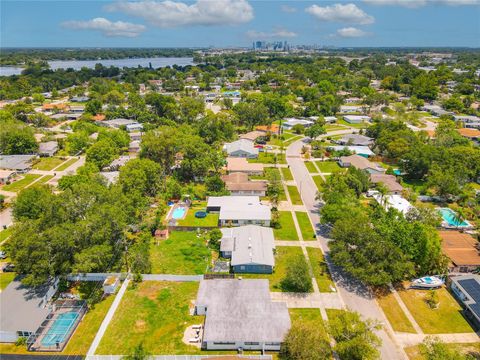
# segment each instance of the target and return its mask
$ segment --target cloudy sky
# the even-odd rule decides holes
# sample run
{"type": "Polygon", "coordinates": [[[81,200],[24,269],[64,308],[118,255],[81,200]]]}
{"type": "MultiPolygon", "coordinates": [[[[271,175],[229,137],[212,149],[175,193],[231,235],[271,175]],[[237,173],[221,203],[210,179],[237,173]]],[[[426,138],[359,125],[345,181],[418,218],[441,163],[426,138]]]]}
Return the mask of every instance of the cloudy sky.
{"type": "Polygon", "coordinates": [[[296,1],[202,0],[190,1],[180,0],[94,1],[88,0],[38,1],[1,0],[0,5],[0,46],[5,47],[60,47],[64,46],[77,47],[179,47],[202,46],[250,46],[253,40],[285,40],[294,44],[310,44],[346,46],[480,46],[480,0],[375,0],[341,1],[296,1]]]}

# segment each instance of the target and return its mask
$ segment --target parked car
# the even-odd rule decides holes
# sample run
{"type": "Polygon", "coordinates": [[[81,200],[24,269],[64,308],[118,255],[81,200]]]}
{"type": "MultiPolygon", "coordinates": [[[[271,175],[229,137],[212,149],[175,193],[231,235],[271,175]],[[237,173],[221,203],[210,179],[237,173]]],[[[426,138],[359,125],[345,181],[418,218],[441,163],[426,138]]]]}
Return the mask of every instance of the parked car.
{"type": "Polygon", "coordinates": [[[259,149],[263,149],[263,145],[257,144],[255,145],[254,146],[254,147],[259,149]]]}
{"type": "Polygon", "coordinates": [[[5,252],[6,251],[0,251],[0,259],[5,259],[7,256],[5,252]]]}
{"type": "Polygon", "coordinates": [[[5,272],[14,272],[15,270],[15,265],[11,263],[7,263],[3,265],[2,266],[2,271],[5,272]]]}

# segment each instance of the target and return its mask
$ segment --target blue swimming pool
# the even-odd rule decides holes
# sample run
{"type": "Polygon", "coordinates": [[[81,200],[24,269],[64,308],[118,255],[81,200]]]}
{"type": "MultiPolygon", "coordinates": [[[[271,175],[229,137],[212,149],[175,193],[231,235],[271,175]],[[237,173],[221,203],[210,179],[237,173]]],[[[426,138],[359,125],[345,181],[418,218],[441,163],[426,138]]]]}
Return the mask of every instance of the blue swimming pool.
{"type": "Polygon", "coordinates": [[[471,226],[469,225],[471,224],[464,220],[459,221],[456,217],[456,213],[452,210],[449,208],[441,208],[438,210],[443,219],[449,226],[456,227],[466,227],[471,226]]]}
{"type": "Polygon", "coordinates": [[[178,207],[174,209],[172,213],[172,218],[175,219],[182,219],[184,217],[187,210],[186,208],[182,207],[178,207]]]}
{"type": "Polygon", "coordinates": [[[401,170],[399,169],[394,169],[393,171],[395,175],[399,176],[400,174],[401,176],[401,170]]]}
{"type": "Polygon", "coordinates": [[[41,343],[43,346],[47,346],[49,347],[54,346],[58,343],[59,344],[65,341],[70,332],[74,326],[80,314],[76,312],[68,312],[66,313],[60,314],[51,326],[44,337],[42,338],[41,343]]]}

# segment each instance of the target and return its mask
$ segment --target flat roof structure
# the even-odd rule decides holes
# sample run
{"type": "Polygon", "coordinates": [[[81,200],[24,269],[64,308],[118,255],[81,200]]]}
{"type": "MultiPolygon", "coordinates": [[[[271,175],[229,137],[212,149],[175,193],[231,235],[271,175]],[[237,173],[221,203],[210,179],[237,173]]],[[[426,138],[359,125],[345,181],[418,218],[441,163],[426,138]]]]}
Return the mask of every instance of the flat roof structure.
{"type": "Polygon", "coordinates": [[[0,169],[4,169],[22,171],[29,170],[32,166],[32,161],[37,155],[0,155],[0,169]]]}
{"type": "Polygon", "coordinates": [[[373,191],[372,194],[373,198],[387,210],[393,208],[406,215],[410,209],[414,207],[408,201],[399,195],[386,195],[382,201],[381,195],[377,191],[373,191]]]}
{"type": "Polygon", "coordinates": [[[285,302],[271,302],[268,279],[251,279],[247,280],[229,279],[216,279],[214,280],[201,280],[196,302],[196,306],[203,306],[207,308],[203,339],[204,342],[282,342],[291,326],[290,316],[285,302]]]}
{"type": "Polygon", "coordinates": [[[271,219],[271,212],[269,206],[261,204],[259,196],[222,196],[218,197],[212,196],[208,198],[207,208],[220,209],[219,220],[261,220],[266,221],[271,219]]]}

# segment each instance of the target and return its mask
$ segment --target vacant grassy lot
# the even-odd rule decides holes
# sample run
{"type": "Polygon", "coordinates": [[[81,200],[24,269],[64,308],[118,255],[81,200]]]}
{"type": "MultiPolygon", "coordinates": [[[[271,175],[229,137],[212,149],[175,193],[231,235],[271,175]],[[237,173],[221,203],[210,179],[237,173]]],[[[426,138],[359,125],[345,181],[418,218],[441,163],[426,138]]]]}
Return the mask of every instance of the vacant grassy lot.
{"type": "Polygon", "coordinates": [[[315,240],[315,233],[307,213],[305,212],[295,212],[299,226],[300,227],[303,239],[305,241],[315,240]]]}
{"type": "Polygon", "coordinates": [[[338,172],[343,170],[336,162],[330,161],[317,161],[316,163],[322,173],[333,173],[338,172]]]}
{"type": "MultiPolygon", "coordinates": [[[[457,351],[465,355],[470,354],[472,355],[475,354],[472,359],[477,359],[480,355],[480,343],[449,343],[444,345],[448,348],[457,351]]],[[[421,345],[415,345],[417,346],[412,346],[404,348],[407,355],[410,360],[427,360],[421,353],[421,345]]]]}
{"type": "Polygon", "coordinates": [[[21,190],[42,176],[43,175],[33,174],[26,174],[22,179],[15,181],[10,184],[3,186],[3,188],[2,189],[6,191],[17,192],[21,190]]]}
{"type": "Polygon", "coordinates": [[[290,262],[297,256],[303,256],[301,247],[285,246],[276,247],[275,266],[273,274],[240,274],[244,278],[257,278],[268,279],[269,281],[271,291],[282,291],[280,283],[285,276],[287,267],[290,262]]]}
{"type": "Polygon", "coordinates": [[[276,240],[299,240],[297,232],[294,223],[292,215],[290,211],[279,211],[279,221],[281,225],[281,228],[273,230],[274,234],[276,240]]]}
{"type": "Polygon", "coordinates": [[[332,292],[332,287],[335,288],[334,284],[329,273],[327,265],[324,260],[323,254],[320,248],[306,247],[307,251],[312,268],[314,276],[319,287],[320,292],[332,292]]]}
{"type": "Polygon", "coordinates": [[[54,170],[59,171],[63,171],[67,169],[69,167],[75,163],[80,159],[77,158],[71,158],[54,170]]]}
{"type": "Polygon", "coordinates": [[[0,275],[0,290],[2,290],[6,288],[10,282],[12,282],[16,275],[16,273],[12,272],[1,272],[0,275]]]}
{"type": "Polygon", "coordinates": [[[124,296],[103,338],[97,351],[98,354],[130,354],[137,345],[142,343],[147,351],[153,354],[192,354],[201,352],[196,348],[183,343],[182,339],[185,329],[192,324],[202,324],[204,319],[201,317],[189,315],[189,308],[196,297],[199,284],[194,282],[186,282],[182,283],[172,282],[145,281],[139,284],[136,288],[130,287],[124,296]]]}
{"type": "Polygon", "coordinates": [[[304,163],[307,169],[310,173],[318,173],[318,171],[316,167],[315,166],[314,162],[310,161],[305,161],[304,163]]]}
{"type": "Polygon", "coordinates": [[[150,257],[152,265],[152,273],[167,274],[203,274],[206,270],[211,258],[211,251],[206,245],[203,238],[198,238],[195,232],[171,232],[168,240],[160,241],[159,245],[156,245],[154,240],[150,248],[150,257]]]}
{"type": "Polygon", "coordinates": [[[273,164],[277,163],[278,164],[286,164],[285,154],[279,154],[260,152],[258,158],[256,159],[248,159],[249,164],[250,163],[256,163],[273,164]],[[276,157],[276,162],[275,160],[276,157]]]}
{"type": "Polygon", "coordinates": [[[318,190],[321,191],[322,187],[323,184],[325,183],[321,175],[315,175],[317,176],[313,176],[312,178],[316,185],[318,190]]]}
{"type": "Polygon", "coordinates": [[[207,227],[217,227],[218,225],[219,213],[210,213],[204,218],[195,218],[195,211],[205,211],[206,207],[206,201],[202,201],[200,202],[193,202],[191,207],[188,210],[186,215],[184,219],[178,221],[178,225],[181,226],[207,227]]]}
{"type": "Polygon", "coordinates": [[[387,294],[382,294],[377,296],[377,301],[385,314],[392,327],[396,331],[400,332],[413,333],[417,333],[403,311],[395,298],[391,292],[387,294]]]}
{"type": "Polygon", "coordinates": [[[429,291],[421,290],[402,290],[398,291],[403,301],[420,327],[426,334],[451,333],[461,333],[472,332],[473,330],[461,313],[461,307],[453,297],[446,289],[442,289],[436,290],[439,298],[439,305],[437,309],[431,309],[425,301],[429,291]]]}
{"type": "Polygon", "coordinates": [[[58,157],[43,157],[45,158],[41,158],[39,162],[34,165],[33,168],[39,170],[43,170],[47,171],[52,170],[64,162],[64,160],[58,157]]]}
{"type": "Polygon", "coordinates": [[[290,196],[291,201],[293,205],[303,205],[297,186],[292,185],[288,185],[287,188],[288,191],[290,196]]]}
{"type": "Polygon", "coordinates": [[[280,168],[281,171],[284,179],[285,181],[289,181],[293,180],[293,176],[289,168],[280,168]]]}

